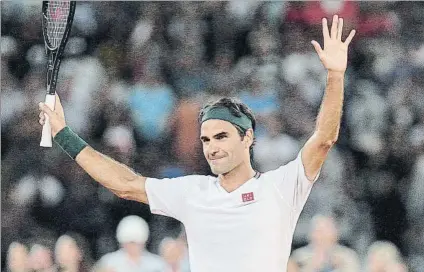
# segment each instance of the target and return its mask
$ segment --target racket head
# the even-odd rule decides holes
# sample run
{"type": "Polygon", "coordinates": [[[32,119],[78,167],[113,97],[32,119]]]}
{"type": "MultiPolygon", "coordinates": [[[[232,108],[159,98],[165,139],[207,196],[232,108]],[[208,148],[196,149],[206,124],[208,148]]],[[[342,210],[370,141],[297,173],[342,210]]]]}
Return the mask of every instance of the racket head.
{"type": "Polygon", "coordinates": [[[42,6],[42,24],[43,36],[48,57],[47,86],[47,93],[51,95],[55,94],[58,73],[62,57],[69,35],[71,29],[76,6],[76,1],[43,1],[42,6]]]}
{"type": "Polygon", "coordinates": [[[62,45],[66,44],[72,24],[73,19],[76,5],[76,1],[43,1],[42,8],[42,25],[44,41],[47,48],[51,51],[55,50],[59,50],[62,45]]]}

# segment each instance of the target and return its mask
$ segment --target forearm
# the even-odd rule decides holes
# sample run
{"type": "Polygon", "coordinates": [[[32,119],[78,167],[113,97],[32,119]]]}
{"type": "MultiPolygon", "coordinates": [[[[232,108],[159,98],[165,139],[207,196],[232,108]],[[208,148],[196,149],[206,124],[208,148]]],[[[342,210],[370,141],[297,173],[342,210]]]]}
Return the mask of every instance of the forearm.
{"type": "Polygon", "coordinates": [[[144,194],[144,184],[145,178],[137,174],[126,166],[114,160],[109,157],[98,152],[89,146],[87,146],[78,154],[75,160],[92,178],[107,188],[120,197],[135,200],[141,200],[140,195],[144,194]]]}
{"type": "Polygon", "coordinates": [[[54,141],[94,179],[102,185],[110,190],[118,196],[122,198],[138,201],[148,204],[148,202],[145,187],[146,178],[139,175],[126,166],[98,152],[92,148],[82,139],[69,128],[70,127],[65,126],[54,135],[54,141]]]}
{"type": "Polygon", "coordinates": [[[344,93],[344,73],[337,72],[333,72],[329,71],[327,77],[327,81],[326,88],[323,99],[317,119],[316,127],[315,132],[316,136],[324,143],[333,144],[337,140],[340,126],[342,113],[344,93]]]}

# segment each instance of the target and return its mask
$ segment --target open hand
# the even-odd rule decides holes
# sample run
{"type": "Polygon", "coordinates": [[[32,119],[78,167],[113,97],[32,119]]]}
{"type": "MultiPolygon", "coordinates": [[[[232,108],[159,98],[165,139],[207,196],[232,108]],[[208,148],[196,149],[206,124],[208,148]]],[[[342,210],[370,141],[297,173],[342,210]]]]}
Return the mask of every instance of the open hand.
{"type": "Polygon", "coordinates": [[[322,21],[324,44],[324,49],[322,49],[319,43],[314,40],[311,42],[313,45],[320,59],[324,66],[328,71],[337,72],[345,72],[347,65],[347,56],[348,46],[354,36],[356,31],[352,30],[349,35],[343,43],[341,40],[342,36],[343,24],[343,19],[338,17],[338,15],[334,15],[330,34],[328,28],[327,19],[323,17],[322,21]]]}

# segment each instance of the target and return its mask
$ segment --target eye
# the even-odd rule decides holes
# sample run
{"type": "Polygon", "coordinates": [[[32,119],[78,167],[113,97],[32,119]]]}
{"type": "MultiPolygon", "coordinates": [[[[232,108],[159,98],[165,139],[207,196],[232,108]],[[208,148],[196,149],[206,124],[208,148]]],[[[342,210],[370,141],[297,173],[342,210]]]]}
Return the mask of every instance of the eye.
{"type": "Polygon", "coordinates": [[[215,138],[219,140],[220,140],[224,138],[228,138],[227,137],[226,135],[219,135],[215,138]]]}

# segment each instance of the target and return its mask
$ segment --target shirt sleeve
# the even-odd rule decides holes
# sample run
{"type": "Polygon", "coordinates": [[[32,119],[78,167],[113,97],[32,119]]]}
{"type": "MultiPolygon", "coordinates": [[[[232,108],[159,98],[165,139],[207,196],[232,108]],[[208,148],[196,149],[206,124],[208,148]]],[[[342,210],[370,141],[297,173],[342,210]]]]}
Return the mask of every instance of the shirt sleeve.
{"type": "Polygon", "coordinates": [[[151,178],[147,178],[145,186],[146,186],[146,192],[149,203],[150,209],[152,213],[172,217],[182,222],[185,211],[188,194],[193,191],[197,184],[203,180],[205,176],[190,175],[192,176],[186,176],[175,178],[167,178],[161,179],[151,178]]]}
{"type": "Polygon", "coordinates": [[[300,214],[310,194],[313,184],[313,182],[317,180],[319,176],[319,174],[316,176],[314,181],[310,181],[306,176],[304,166],[302,162],[301,156],[302,150],[298,154],[296,158],[292,161],[281,167],[271,172],[272,177],[276,188],[280,196],[295,212],[296,220],[300,214]]]}

